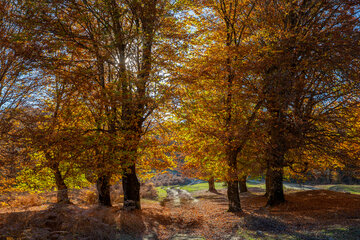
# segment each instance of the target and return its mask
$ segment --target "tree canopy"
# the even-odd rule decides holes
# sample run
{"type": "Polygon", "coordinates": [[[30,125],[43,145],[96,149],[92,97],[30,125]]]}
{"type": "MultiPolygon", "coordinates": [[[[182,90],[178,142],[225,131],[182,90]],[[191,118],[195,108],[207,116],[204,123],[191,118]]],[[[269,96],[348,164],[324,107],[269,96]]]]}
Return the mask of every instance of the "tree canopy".
{"type": "Polygon", "coordinates": [[[51,181],[44,188],[56,187],[58,191],[58,202],[69,203],[68,189],[96,183],[99,204],[111,207],[110,188],[112,183],[121,179],[124,193],[124,209],[140,209],[140,181],[149,178],[159,172],[177,167],[190,176],[208,180],[227,181],[229,211],[241,212],[239,185],[248,176],[266,176],[268,205],[272,206],[285,201],[282,184],[284,177],[308,176],[312,171],[334,169],[359,169],[359,90],[360,38],[359,1],[318,0],[259,0],[174,1],[170,0],[98,0],[9,0],[0,0],[0,161],[2,189],[33,187],[40,182],[51,181]]]}

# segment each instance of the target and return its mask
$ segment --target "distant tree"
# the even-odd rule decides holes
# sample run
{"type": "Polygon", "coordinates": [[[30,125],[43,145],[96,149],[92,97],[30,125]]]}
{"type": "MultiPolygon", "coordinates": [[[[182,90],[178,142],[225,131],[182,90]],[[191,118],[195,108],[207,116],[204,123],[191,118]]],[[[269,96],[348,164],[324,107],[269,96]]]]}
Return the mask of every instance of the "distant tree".
{"type": "Polygon", "coordinates": [[[252,132],[254,122],[259,111],[261,104],[257,95],[250,91],[252,78],[250,62],[248,57],[252,51],[252,46],[250,42],[253,11],[257,1],[242,1],[238,0],[228,1],[219,1],[201,1],[192,5],[193,17],[189,22],[190,33],[193,37],[190,41],[191,47],[187,56],[179,68],[177,76],[179,87],[175,89],[179,102],[178,107],[174,111],[183,129],[179,132],[186,137],[179,139],[183,141],[185,152],[189,154],[188,160],[196,162],[204,168],[213,168],[222,174],[218,176],[213,171],[212,176],[226,180],[228,187],[229,211],[234,212],[241,211],[239,192],[239,182],[240,170],[239,160],[252,132]]]}

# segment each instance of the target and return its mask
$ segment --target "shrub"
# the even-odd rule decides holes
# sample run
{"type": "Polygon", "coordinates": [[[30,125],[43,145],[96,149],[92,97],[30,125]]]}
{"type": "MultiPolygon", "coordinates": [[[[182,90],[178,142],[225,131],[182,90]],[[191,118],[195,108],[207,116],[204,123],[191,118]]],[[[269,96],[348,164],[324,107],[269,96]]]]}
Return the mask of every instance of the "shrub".
{"type": "Polygon", "coordinates": [[[97,193],[91,190],[87,190],[82,193],[82,200],[85,202],[89,204],[96,204],[98,202],[98,198],[97,193]]]}
{"type": "Polygon", "coordinates": [[[120,189],[112,189],[110,196],[111,198],[111,202],[114,206],[114,204],[118,204],[123,203],[123,192],[122,188],[120,189]]]}
{"type": "Polygon", "coordinates": [[[156,200],[158,197],[158,193],[154,185],[150,183],[149,183],[141,186],[140,190],[140,194],[141,198],[149,199],[154,200],[156,200]]]}
{"type": "Polygon", "coordinates": [[[41,197],[37,194],[27,194],[25,195],[17,196],[14,200],[9,202],[9,205],[12,207],[28,207],[39,206],[43,204],[44,204],[44,198],[41,197]]]}

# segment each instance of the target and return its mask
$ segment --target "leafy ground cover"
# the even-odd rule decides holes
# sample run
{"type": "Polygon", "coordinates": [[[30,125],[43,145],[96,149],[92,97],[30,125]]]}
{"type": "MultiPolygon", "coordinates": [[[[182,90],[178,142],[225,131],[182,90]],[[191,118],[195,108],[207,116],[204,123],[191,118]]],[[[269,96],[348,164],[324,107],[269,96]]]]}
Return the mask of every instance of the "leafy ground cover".
{"type": "Polygon", "coordinates": [[[184,204],[177,208],[171,205],[161,205],[156,201],[143,200],[143,210],[131,212],[121,210],[121,204],[111,208],[100,208],[93,204],[77,204],[65,206],[46,204],[31,207],[1,208],[0,215],[0,239],[50,239],[157,239],[191,239],[190,236],[205,239],[240,239],[244,240],[277,239],[293,240],[297,239],[306,240],[354,240],[360,239],[360,196],[352,194],[323,190],[290,192],[286,194],[287,202],[277,207],[271,208],[264,208],[266,200],[259,188],[249,188],[254,192],[241,194],[242,214],[235,214],[227,212],[226,190],[222,189],[217,193],[211,193],[204,190],[191,192],[193,196],[198,201],[184,204]]]}
{"type": "Polygon", "coordinates": [[[279,233],[281,234],[274,233],[270,233],[259,231],[245,230],[239,230],[238,235],[244,240],[260,240],[264,239],[271,240],[300,240],[304,239],[311,240],[358,240],[360,236],[360,230],[355,227],[344,227],[338,226],[340,227],[331,227],[326,229],[322,229],[310,231],[300,231],[289,233],[279,233]]]}

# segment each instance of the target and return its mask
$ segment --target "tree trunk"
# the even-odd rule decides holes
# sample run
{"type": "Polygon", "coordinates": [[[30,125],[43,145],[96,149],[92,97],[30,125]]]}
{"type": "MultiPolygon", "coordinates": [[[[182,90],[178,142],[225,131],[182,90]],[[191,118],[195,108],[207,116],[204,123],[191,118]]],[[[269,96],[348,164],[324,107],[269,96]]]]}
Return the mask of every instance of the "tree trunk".
{"type": "Polygon", "coordinates": [[[268,206],[272,206],[280,204],[286,201],[285,200],[283,189],[283,171],[282,167],[274,165],[272,165],[269,170],[269,184],[270,186],[267,198],[268,198],[267,205],[268,206]]]}
{"type": "Polygon", "coordinates": [[[246,183],[247,176],[244,176],[240,179],[239,184],[240,193],[248,192],[247,186],[246,183]]]}
{"type": "Polygon", "coordinates": [[[267,173],[268,185],[269,185],[267,206],[272,206],[280,204],[286,201],[285,200],[283,189],[283,173],[285,149],[284,144],[283,137],[281,132],[279,128],[273,127],[272,130],[272,141],[271,139],[272,145],[269,154],[269,165],[267,173]]]}
{"type": "Polygon", "coordinates": [[[228,211],[231,212],[240,212],[242,211],[241,207],[239,194],[238,181],[228,181],[228,189],[227,191],[229,203],[229,207],[228,211]]]}
{"type": "Polygon", "coordinates": [[[280,96],[278,91],[269,96],[271,100],[269,102],[269,111],[271,115],[270,128],[269,127],[270,143],[269,148],[267,154],[267,171],[268,185],[267,206],[272,206],[280,204],[286,201],[285,200],[283,189],[283,169],[285,161],[285,154],[288,150],[287,145],[287,129],[286,122],[285,113],[288,105],[286,96],[285,91],[287,84],[287,82],[284,83],[285,80],[280,77],[279,82],[281,93],[280,96]]]}
{"type": "Polygon", "coordinates": [[[122,179],[124,196],[124,207],[123,205],[124,210],[128,210],[141,209],[140,200],[140,184],[137,177],[135,168],[135,164],[132,164],[129,168],[125,169],[123,175],[122,179]]]}
{"type": "Polygon", "coordinates": [[[231,212],[240,212],[242,211],[241,206],[239,192],[238,176],[237,171],[237,157],[238,151],[236,151],[229,149],[228,152],[228,159],[229,169],[228,176],[229,180],[227,181],[228,187],[227,191],[229,204],[229,208],[228,211],[231,212]]]}
{"type": "Polygon", "coordinates": [[[269,196],[270,186],[270,175],[269,170],[270,172],[269,160],[267,163],[266,173],[265,180],[265,191],[266,191],[264,196],[267,197],[269,196]]]}
{"type": "Polygon", "coordinates": [[[65,183],[62,175],[57,165],[54,169],[55,173],[55,180],[57,188],[57,203],[68,204],[70,204],[71,203],[68,196],[68,188],[65,183]]]}
{"type": "Polygon", "coordinates": [[[100,205],[103,206],[111,206],[110,189],[110,176],[106,174],[102,174],[104,175],[99,176],[96,182],[96,185],[98,193],[98,200],[100,205]]]}
{"type": "Polygon", "coordinates": [[[215,185],[214,177],[212,177],[208,180],[209,186],[209,192],[216,192],[215,185]]]}

